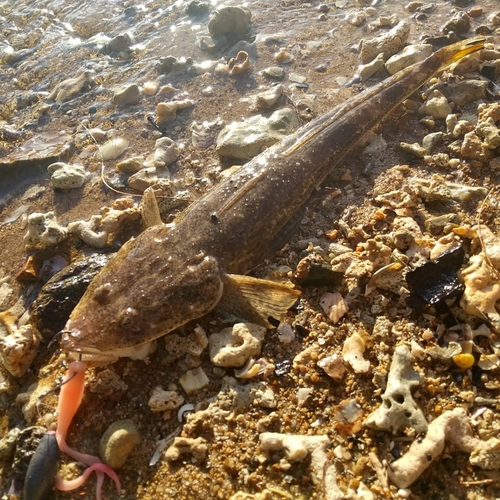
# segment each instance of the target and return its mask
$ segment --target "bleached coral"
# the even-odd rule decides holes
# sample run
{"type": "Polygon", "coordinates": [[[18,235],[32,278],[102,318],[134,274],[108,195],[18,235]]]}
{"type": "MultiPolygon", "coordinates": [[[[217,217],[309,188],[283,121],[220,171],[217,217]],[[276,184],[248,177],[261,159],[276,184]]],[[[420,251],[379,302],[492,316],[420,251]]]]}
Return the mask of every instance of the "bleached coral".
{"type": "Polygon", "coordinates": [[[363,425],[370,428],[380,430],[389,430],[395,434],[404,428],[412,428],[419,433],[427,431],[427,422],[423,413],[412,398],[411,389],[420,384],[420,375],[412,368],[413,357],[407,346],[403,345],[396,347],[389,373],[386,391],[382,397],[382,404],[366,418],[363,425]]]}
{"type": "Polygon", "coordinates": [[[220,333],[212,334],[209,339],[209,343],[210,359],[214,365],[224,367],[241,367],[251,358],[259,355],[261,351],[261,347],[266,331],[264,327],[248,323],[238,323],[232,327],[224,329],[220,333]]]}
{"type": "Polygon", "coordinates": [[[115,234],[123,222],[127,220],[137,220],[140,216],[139,208],[133,204],[131,198],[123,198],[114,202],[110,207],[104,207],[100,209],[101,214],[92,216],[89,221],[77,221],[73,222],[68,225],[68,231],[72,234],[79,236],[86,244],[99,248],[103,248],[108,242],[111,236],[115,234]]]}
{"type": "Polygon", "coordinates": [[[500,238],[496,237],[485,225],[478,228],[483,248],[480,253],[471,257],[467,267],[458,272],[459,278],[465,286],[464,292],[460,302],[461,307],[468,313],[490,321],[496,331],[500,333],[500,314],[497,309],[497,304],[500,299],[500,285],[499,281],[500,263],[500,238]]]}
{"type": "Polygon", "coordinates": [[[59,243],[65,239],[68,235],[68,230],[64,227],[58,224],[53,211],[45,213],[34,213],[28,216],[27,225],[28,230],[24,238],[24,243],[29,247],[42,248],[46,248],[59,243]]]}
{"type": "Polygon", "coordinates": [[[165,458],[169,461],[176,461],[183,455],[191,455],[196,460],[200,461],[204,460],[208,451],[208,446],[205,439],[201,438],[176,437],[172,445],[165,451],[165,458]]]}
{"type": "MultiPolygon", "coordinates": [[[[330,441],[328,437],[323,435],[313,436],[293,435],[269,432],[260,433],[260,445],[263,452],[284,451],[284,460],[289,463],[294,462],[301,462],[310,454],[311,479],[315,485],[323,485],[324,489],[325,500],[339,500],[345,498],[345,496],[338,486],[335,467],[329,461],[327,455],[327,451],[330,445],[330,441]]],[[[282,461],[282,466],[286,467],[286,463],[282,461]]]]}
{"type": "Polygon", "coordinates": [[[446,441],[452,444],[459,450],[471,454],[470,460],[472,464],[488,470],[500,469],[500,440],[493,438],[487,441],[483,441],[473,436],[469,418],[463,408],[455,408],[454,410],[446,411],[429,425],[428,431],[424,439],[415,441],[411,446],[407,453],[397,460],[391,463],[388,474],[391,481],[400,488],[407,488],[417,480],[421,475],[443,451],[446,441]]]}

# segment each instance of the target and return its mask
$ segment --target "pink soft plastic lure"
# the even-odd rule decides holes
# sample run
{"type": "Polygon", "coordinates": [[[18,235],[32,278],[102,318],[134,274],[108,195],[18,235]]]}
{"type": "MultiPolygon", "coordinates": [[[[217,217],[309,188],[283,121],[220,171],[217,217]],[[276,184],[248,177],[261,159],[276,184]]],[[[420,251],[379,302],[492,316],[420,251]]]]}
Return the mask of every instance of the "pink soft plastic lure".
{"type": "Polygon", "coordinates": [[[102,487],[104,480],[104,474],[108,475],[115,483],[119,493],[121,489],[120,481],[114,470],[102,462],[97,456],[81,453],[71,448],[66,442],[66,436],[70,425],[79,407],[82,400],[84,389],[85,374],[87,367],[82,361],[75,361],[69,364],[68,372],[65,378],[60,392],[58,406],[58,419],[56,433],[56,438],[60,450],[76,460],[88,466],[82,475],[75,479],[71,480],[66,480],[57,475],[55,482],[56,488],[62,491],[71,491],[83,485],[92,472],[95,471],[97,475],[96,500],[101,500],[102,496],[102,487]]]}

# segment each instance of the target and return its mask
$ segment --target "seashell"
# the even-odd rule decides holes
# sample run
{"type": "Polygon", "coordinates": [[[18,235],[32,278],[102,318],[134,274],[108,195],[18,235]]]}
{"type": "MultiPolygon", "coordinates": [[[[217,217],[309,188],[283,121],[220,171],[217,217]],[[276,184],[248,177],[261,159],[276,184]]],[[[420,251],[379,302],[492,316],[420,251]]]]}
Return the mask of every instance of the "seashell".
{"type": "Polygon", "coordinates": [[[100,146],[98,151],[95,154],[95,158],[102,161],[105,161],[118,158],[128,148],[129,144],[128,140],[119,136],[108,141],[102,146],[100,146]]]}
{"type": "Polygon", "coordinates": [[[481,354],[478,364],[478,366],[481,370],[488,371],[498,369],[500,366],[500,361],[499,357],[495,354],[481,354]]]}
{"type": "Polygon", "coordinates": [[[143,93],[146,95],[155,95],[158,90],[159,86],[159,82],[149,81],[144,83],[143,88],[143,93]]]}
{"type": "Polygon", "coordinates": [[[235,370],[235,377],[243,379],[249,379],[254,377],[258,375],[261,369],[261,365],[253,358],[250,358],[246,364],[241,368],[235,370]]]}
{"type": "Polygon", "coordinates": [[[201,367],[186,371],[179,379],[179,382],[186,394],[191,395],[207,386],[210,382],[207,376],[201,367]]]}
{"type": "Polygon", "coordinates": [[[330,319],[334,324],[338,323],[343,316],[348,312],[349,308],[347,303],[340,293],[336,292],[332,293],[327,292],[322,296],[320,300],[320,304],[325,313],[330,319]]]}
{"type": "Polygon", "coordinates": [[[194,105],[194,101],[187,99],[184,100],[168,102],[161,102],[157,105],[156,114],[156,122],[159,127],[162,127],[168,123],[174,121],[176,117],[177,110],[186,108],[194,105]]]}
{"type": "Polygon", "coordinates": [[[228,63],[229,76],[236,76],[243,73],[249,69],[250,65],[250,59],[248,53],[244,51],[239,51],[235,58],[231,58],[228,63]]]}
{"type": "Polygon", "coordinates": [[[176,92],[180,89],[178,89],[173,86],[169,84],[167,84],[162,86],[161,86],[158,91],[158,95],[163,95],[175,92],[176,92]]]}
{"type": "Polygon", "coordinates": [[[458,367],[463,369],[467,369],[473,366],[475,361],[475,359],[473,355],[469,353],[461,353],[453,356],[453,361],[458,367]]]}
{"type": "Polygon", "coordinates": [[[184,420],[184,415],[187,413],[193,412],[195,410],[195,406],[190,403],[189,403],[182,405],[178,410],[177,415],[178,421],[182,423],[184,420]]]}
{"type": "Polygon", "coordinates": [[[297,402],[299,406],[303,406],[305,403],[307,399],[313,391],[313,389],[311,388],[299,388],[297,391],[297,402]]]}
{"type": "Polygon", "coordinates": [[[274,58],[277,63],[283,64],[287,64],[291,63],[294,59],[293,55],[289,52],[283,49],[280,49],[276,54],[275,52],[274,58]]]}

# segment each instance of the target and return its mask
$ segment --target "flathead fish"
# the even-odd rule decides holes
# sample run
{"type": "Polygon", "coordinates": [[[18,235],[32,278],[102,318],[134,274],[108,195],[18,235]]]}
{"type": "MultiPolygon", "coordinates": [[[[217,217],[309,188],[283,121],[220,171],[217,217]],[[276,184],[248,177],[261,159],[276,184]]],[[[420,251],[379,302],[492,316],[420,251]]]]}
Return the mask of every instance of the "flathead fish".
{"type": "Polygon", "coordinates": [[[244,275],[288,242],[299,222],[308,200],[325,178],[344,162],[346,156],[361,138],[436,73],[465,56],[484,47],[484,38],[473,38],[440,49],[421,62],[409,67],[315,119],[247,163],[231,176],[190,206],[170,225],[158,224],[148,228],[136,238],[127,242],[93,280],[68,320],[62,342],[65,350],[93,354],[99,354],[140,345],[157,338],[206,313],[219,306],[247,319],[268,325],[268,317],[280,318],[295,302],[300,292],[288,286],[244,275]]]}

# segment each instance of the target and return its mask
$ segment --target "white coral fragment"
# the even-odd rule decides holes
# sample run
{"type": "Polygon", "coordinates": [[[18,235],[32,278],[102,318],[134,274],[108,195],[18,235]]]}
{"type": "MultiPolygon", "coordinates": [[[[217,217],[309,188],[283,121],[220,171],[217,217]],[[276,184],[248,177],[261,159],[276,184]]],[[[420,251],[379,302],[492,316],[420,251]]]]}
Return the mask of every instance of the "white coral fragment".
{"type": "Polygon", "coordinates": [[[391,463],[388,473],[391,481],[400,488],[406,488],[413,484],[442,452],[447,441],[452,444],[459,450],[471,454],[470,459],[471,464],[475,465],[487,470],[500,469],[500,440],[493,438],[487,441],[483,441],[473,436],[470,424],[470,420],[463,408],[455,408],[454,410],[446,411],[429,425],[428,431],[424,439],[415,441],[411,446],[407,453],[397,460],[391,463]]]}
{"type": "Polygon", "coordinates": [[[165,458],[169,461],[176,461],[183,455],[191,455],[195,460],[202,461],[205,459],[208,451],[208,446],[206,440],[200,437],[196,438],[180,437],[176,437],[172,445],[165,451],[165,458]]]}
{"type": "Polygon", "coordinates": [[[427,422],[423,413],[418,407],[412,397],[411,389],[420,384],[420,376],[412,367],[413,358],[407,346],[403,345],[396,347],[390,369],[385,393],[382,397],[382,404],[365,419],[363,426],[378,430],[387,430],[396,433],[405,428],[412,428],[419,433],[427,431],[427,422]]]}
{"type": "Polygon", "coordinates": [[[337,483],[335,467],[329,463],[327,455],[327,450],[330,444],[329,438],[323,435],[319,436],[308,436],[284,434],[268,432],[265,432],[260,435],[260,443],[261,449],[265,452],[270,452],[283,450],[285,456],[285,460],[289,462],[301,462],[310,454],[311,479],[315,485],[323,485],[324,491],[324,498],[327,500],[339,500],[345,498],[337,483]]]}
{"type": "Polygon", "coordinates": [[[14,377],[19,378],[25,374],[36,355],[39,343],[39,339],[34,333],[30,325],[25,325],[16,329],[6,336],[0,339],[0,355],[1,363],[7,371],[9,371],[14,377]]]}
{"type": "Polygon", "coordinates": [[[471,257],[466,268],[459,271],[458,276],[465,286],[464,292],[460,302],[461,307],[468,313],[490,321],[497,333],[500,333],[500,315],[497,308],[497,304],[500,299],[500,285],[498,277],[500,270],[500,238],[496,237],[486,226],[481,226],[477,228],[481,236],[481,240],[483,249],[480,253],[471,257]]]}
{"type": "Polygon", "coordinates": [[[137,220],[140,216],[140,212],[138,207],[134,205],[131,198],[123,198],[115,201],[110,207],[102,207],[99,215],[92,216],[89,221],[79,221],[71,222],[68,226],[68,231],[73,234],[78,236],[88,245],[98,248],[102,248],[106,246],[110,238],[116,233],[123,222],[127,220],[137,220]]]}
{"type": "Polygon", "coordinates": [[[264,327],[248,323],[239,323],[230,328],[226,328],[219,333],[212,334],[209,339],[209,349],[211,362],[217,366],[226,367],[242,367],[251,358],[260,355],[261,347],[266,331],[264,327]]]}
{"type": "Polygon", "coordinates": [[[177,409],[184,403],[184,398],[176,391],[168,391],[163,390],[161,386],[156,386],[152,391],[151,396],[148,402],[148,405],[153,412],[160,412],[177,409]]]}
{"type": "Polygon", "coordinates": [[[370,362],[362,357],[366,347],[365,342],[361,336],[356,332],[349,337],[345,341],[342,351],[342,359],[349,364],[356,373],[367,373],[370,367],[370,362]]]}
{"type": "Polygon", "coordinates": [[[56,220],[54,213],[52,211],[44,214],[42,213],[34,213],[28,216],[27,225],[28,230],[24,238],[24,243],[29,247],[42,248],[46,248],[59,243],[65,239],[68,235],[68,230],[64,227],[59,225],[56,220]]]}

